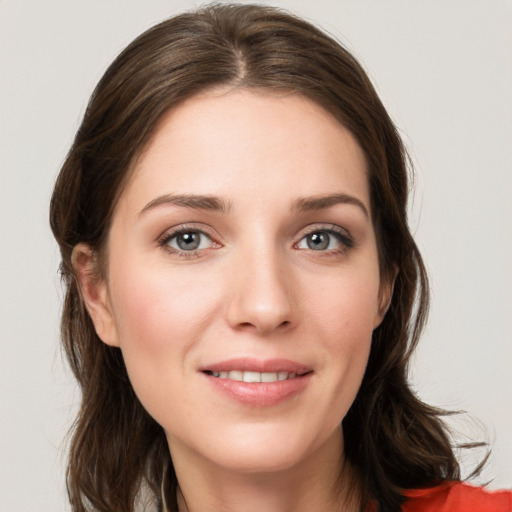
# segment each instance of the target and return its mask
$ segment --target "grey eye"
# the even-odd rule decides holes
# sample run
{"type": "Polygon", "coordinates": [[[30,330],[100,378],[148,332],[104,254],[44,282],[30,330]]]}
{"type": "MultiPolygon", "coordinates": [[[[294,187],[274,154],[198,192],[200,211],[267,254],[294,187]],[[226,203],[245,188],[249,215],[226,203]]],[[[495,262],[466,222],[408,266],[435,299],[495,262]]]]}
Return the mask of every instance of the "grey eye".
{"type": "Polygon", "coordinates": [[[302,238],[299,242],[297,246],[300,249],[307,249],[315,251],[322,251],[338,249],[344,245],[343,241],[341,240],[341,236],[333,232],[320,230],[310,233],[302,238]]]}
{"type": "Polygon", "coordinates": [[[178,246],[181,250],[194,250],[198,248],[200,243],[200,237],[199,233],[193,232],[185,232],[187,233],[182,233],[176,236],[176,242],[178,246]]]}
{"type": "Polygon", "coordinates": [[[211,246],[212,242],[210,238],[205,234],[198,231],[185,231],[175,235],[168,241],[168,245],[173,248],[182,251],[192,251],[206,248],[211,246]]]}
{"type": "Polygon", "coordinates": [[[317,232],[309,235],[306,238],[308,248],[314,250],[324,250],[328,248],[330,240],[330,235],[325,232],[317,232]]]}

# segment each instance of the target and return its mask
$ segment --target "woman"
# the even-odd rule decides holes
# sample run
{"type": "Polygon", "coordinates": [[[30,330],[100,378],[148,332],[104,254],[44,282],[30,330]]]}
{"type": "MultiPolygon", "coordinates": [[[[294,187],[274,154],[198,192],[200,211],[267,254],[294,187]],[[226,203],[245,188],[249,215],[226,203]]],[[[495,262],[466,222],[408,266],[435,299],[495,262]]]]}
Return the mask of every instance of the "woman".
{"type": "Polygon", "coordinates": [[[407,365],[425,320],[428,307],[427,279],[421,257],[407,227],[407,156],[395,128],[361,67],[345,49],[310,24],[267,6],[216,5],[167,20],[139,37],[115,60],[98,85],[56,185],[51,204],[51,225],[62,252],[62,271],[67,287],[61,330],[69,359],[84,394],[74,433],[68,470],[68,489],[73,510],[130,511],[147,499],[155,510],[348,510],[441,510],[441,502],[455,510],[511,510],[511,496],[506,493],[489,493],[460,484],[458,465],[438,411],[420,402],[407,385],[407,365]]]}

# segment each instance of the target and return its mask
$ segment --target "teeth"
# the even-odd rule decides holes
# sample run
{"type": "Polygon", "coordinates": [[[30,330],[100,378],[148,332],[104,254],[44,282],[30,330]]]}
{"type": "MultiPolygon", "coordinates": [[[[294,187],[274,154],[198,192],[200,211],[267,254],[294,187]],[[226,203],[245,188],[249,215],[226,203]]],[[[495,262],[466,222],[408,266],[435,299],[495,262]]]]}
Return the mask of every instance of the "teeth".
{"type": "Polygon", "coordinates": [[[258,372],[246,371],[243,374],[243,381],[246,382],[261,382],[261,373],[258,372]]]}
{"type": "Polygon", "coordinates": [[[248,383],[269,382],[275,382],[295,378],[297,373],[289,372],[263,372],[263,373],[251,371],[234,371],[211,372],[212,376],[220,378],[246,382],[248,383]]]}
{"type": "Polygon", "coordinates": [[[226,378],[228,378],[232,380],[243,381],[243,372],[241,371],[229,371],[231,372],[226,372],[227,374],[226,378]]]}
{"type": "Polygon", "coordinates": [[[274,382],[278,380],[278,376],[277,373],[261,373],[261,382],[274,382]]]}

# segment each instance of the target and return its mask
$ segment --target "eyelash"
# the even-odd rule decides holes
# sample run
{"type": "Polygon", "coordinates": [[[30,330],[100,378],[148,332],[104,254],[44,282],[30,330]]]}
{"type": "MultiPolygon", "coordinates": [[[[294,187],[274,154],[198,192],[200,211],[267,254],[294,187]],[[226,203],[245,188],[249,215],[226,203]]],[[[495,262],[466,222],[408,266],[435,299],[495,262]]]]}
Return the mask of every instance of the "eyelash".
{"type": "Polygon", "coordinates": [[[186,250],[182,250],[174,248],[169,245],[170,242],[181,234],[190,233],[196,233],[206,237],[212,242],[213,248],[220,247],[220,244],[214,241],[212,234],[203,229],[200,229],[196,227],[183,225],[166,233],[158,239],[158,246],[162,248],[169,253],[186,258],[193,258],[199,256],[201,251],[206,249],[186,250]]]}
{"type": "MultiPolygon", "coordinates": [[[[162,248],[169,253],[186,258],[196,258],[206,249],[182,250],[171,247],[170,242],[181,234],[190,233],[195,233],[208,238],[213,245],[207,249],[221,247],[221,244],[217,243],[208,231],[192,226],[184,225],[167,232],[158,239],[158,246],[162,248]]],[[[314,234],[323,233],[330,236],[334,236],[341,245],[338,249],[323,250],[305,249],[312,252],[317,252],[326,255],[344,254],[355,246],[355,242],[349,233],[335,225],[330,225],[327,227],[324,225],[316,225],[309,227],[301,237],[299,241],[294,244],[294,248],[301,250],[306,250],[297,248],[298,244],[308,237],[314,234]]]]}
{"type": "Polygon", "coordinates": [[[332,255],[337,255],[344,254],[355,247],[355,241],[347,231],[331,224],[328,227],[324,225],[316,225],[308,227],[306,231],[298,242],[293,246],[295,247],[305,239],[314,234],[323,233],[335,238],[340,244],[339,248],[315,251],[313,248],[308,250],[314,253],[317,252],[325,256],[332,255]]]}

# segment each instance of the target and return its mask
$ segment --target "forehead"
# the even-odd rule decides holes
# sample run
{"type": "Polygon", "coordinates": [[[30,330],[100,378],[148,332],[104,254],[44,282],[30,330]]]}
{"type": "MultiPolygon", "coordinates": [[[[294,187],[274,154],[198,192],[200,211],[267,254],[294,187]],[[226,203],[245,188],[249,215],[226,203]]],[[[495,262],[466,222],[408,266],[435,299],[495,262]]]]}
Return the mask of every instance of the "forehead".
{"type": "Polygon", "coordinates": [[[328,112],[310,100],[300,95],[291,93],[271,94],[267,92],[238,89],[229,91],[220,89],[199,94],[167,112],[159,122],[152,137],[136,163],[121,199],[142,202],[163,193],[188,193],[216,195],[229,198],[234,204],[243,199],[292,201],[293,198],[337,192],[357,195],[369,207],[366,162],[363,152],[352,134],[328,112]]]}

